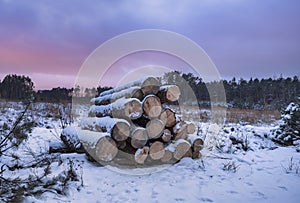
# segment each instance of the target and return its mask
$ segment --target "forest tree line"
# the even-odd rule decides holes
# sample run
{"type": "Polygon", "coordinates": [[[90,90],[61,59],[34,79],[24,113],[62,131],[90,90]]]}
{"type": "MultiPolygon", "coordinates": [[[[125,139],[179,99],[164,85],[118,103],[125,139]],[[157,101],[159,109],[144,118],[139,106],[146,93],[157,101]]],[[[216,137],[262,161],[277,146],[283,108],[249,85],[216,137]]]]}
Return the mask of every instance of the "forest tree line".
{"type": "MultiPolygon", "coordinates": [[[[175,84],[183,88],[187,85],[193,90],[199,106],[204,107],[210,107],[210,97],[207,86],[222,82],[224,86],[226,95],[226,106],[235,108],[250,109],[260,109],[279,110],[300,96],[300,82],[298,76],[283,78],[284,77],[263,79],[251,78],[249,80],[232,78],[231,80],[224,80],[217,82],[204,83],[202,79],[190,73],[182,73],[175,71],[164,74],[162,79],[162,83],[175,84]]],[[[0,82],[0,98],[5,100],[14,101],[18,101],[30,98],[37,102],[71,102],[72,97],[84,97],[91,98],[112,87],[82,88],[78,86],[74,88],[57,87],[50,90],[40,90],[34,91],[34,84],[28,76],[8,75],[0,82]]],[[[189,95],[183,90],[181,97],[185,101],[189,101],[189,95]]]]}

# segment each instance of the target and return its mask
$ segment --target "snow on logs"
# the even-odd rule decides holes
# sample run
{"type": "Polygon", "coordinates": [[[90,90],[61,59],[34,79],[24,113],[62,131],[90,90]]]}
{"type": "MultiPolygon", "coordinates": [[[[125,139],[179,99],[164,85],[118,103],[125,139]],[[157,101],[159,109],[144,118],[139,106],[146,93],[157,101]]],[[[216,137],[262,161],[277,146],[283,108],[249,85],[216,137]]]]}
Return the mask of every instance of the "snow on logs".
{"type": "Polygon", "coordinates": [[[168,104],[175,103],[179,100],[181,92],[180,88],[175,85],[159,85],[159,80],[154,77],[148,77],[137,81],[102,92],[99,96],[91,100],[93,104],[89,111],[89,116],[82,121],[79,126],[86,135],[81,136],[83,145],[95,159],[104,162],[121,165],[126,161],[129,165],[140,166],[147,166],[155,164],[174,163],[185,157],[200,158],[201,156],[200,150],[203,148],[203,141],[196,133],[196,127],[194,123],[180,120],[179,117],[172,108],[168,107],[168,104]]]}

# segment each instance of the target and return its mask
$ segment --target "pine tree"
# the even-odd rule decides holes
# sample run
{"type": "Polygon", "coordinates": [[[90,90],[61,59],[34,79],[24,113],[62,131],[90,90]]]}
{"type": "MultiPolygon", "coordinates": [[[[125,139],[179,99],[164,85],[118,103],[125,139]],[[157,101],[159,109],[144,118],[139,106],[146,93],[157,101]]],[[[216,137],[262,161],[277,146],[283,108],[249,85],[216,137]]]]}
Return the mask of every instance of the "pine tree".
{"type": "Polygon", "coordinates": [[[291,102],[288,106],[282,113],[281,119],[282,123],[279,128],[275,133],[275,137],[273,139],[274,141],[283,145],[300,145],[300,98],[299,96],[296,102],[291,102]]]}

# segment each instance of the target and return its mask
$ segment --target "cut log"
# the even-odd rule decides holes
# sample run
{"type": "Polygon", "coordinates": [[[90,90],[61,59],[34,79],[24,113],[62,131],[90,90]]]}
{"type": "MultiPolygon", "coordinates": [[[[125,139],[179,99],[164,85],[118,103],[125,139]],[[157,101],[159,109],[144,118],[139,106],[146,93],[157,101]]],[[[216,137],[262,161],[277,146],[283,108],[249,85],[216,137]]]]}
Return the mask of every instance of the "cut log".
{"type": "Polygon", "coordinates": [[[202,156],[201,152],[198,151],[194,151],[192,154],[192,158],[194,159],[198,159],[202,158],[202,156]]]}
{"type": "Polygon", "coordinates": [[[127,98],[125,99],[132,98],[136,98],[140,100],[144,99],[143,98],[143,94],[140,87],[134,86],[127,89],[125,89],[119,92],[111,93],[113,94],[108,94],[104,96],[100,96],[96,98],[91,99],[91,103],[95,104],[96,105],[106,105],[112,103],[117,100],[121,98],[127,98]]]}
{"type": "Polygon", "coordinates": [[[163,143],[158,141],[155,141],[155,142],[151,144],[149,152],[149,157],[150,155],[151,159],[156,160],[161,160],[159,159],[163,158],[165,151],[163,143]]]}
{"type": "Polygon", "coordinates": [[[193,122],[189,122],[185,121],[184,122],[187,126],[187,133],[190,134],[194,134],[196,131],[196,126],[193,122]]]}
{"type": "Polygon", "coordinates": [[[188,134],[187,137],[187,141],[189,141],[191,143],[192,147],[192,148],[194,152],[199,151],[203,149],[204,142],[199,136],[195,135],[188,134]]]}
{"type": "Polygon", "coordinates": [[[164,156],[161,158],[161,162],[164,163],[172,163],[173,154],[170,150],[166,149],[165,150],[164,156]]]}
{"type": "Polygon", "coordinates": [[[127,144],[126,141],[127,140],[122,140],[124,141],[118,141],[116,142],[117,146],[118,149],[123,150],[125,149],[127,144]]]}
{"type": "Polygon", "coordinates": [[[144,164],[144,163],[148,156],[149,152],[149,147],[145,146],[141,149],[138,149],[135,154],[135,161],[139,164],[144,164]]]}
{"type": "Polygon", "coordinates": [[[94,117],[92,116],[101,117],[109,116],[115,118],[122,118],[130,120],[136,119],[142,116],[143,110],[142,111],[142,106],[139,100],[135,98],[125,99],[126,98],[122,98],[117,100],[111,104],[100,106],[92,105],[89,111],[89,116],[94,117]]]}
{"type": "Polygon", "coordinates": [[[161,119],[167,128],[174,127],[176,123],[176,119],[175,112],[169,108],[167,108],[163,110],[159,118],[160,118],[160,121],[161,119]]]}
{"type": "Polygon", "coordinates": [[[157,119],[153,119],[149,121],[146,126],[146,129],[148,136],[149,139],[154,139],[158,138],[162,135],[164,128],[164,124],[161,120],[157,119]]]}
{"type": "Polygon", "coordinates": [[[185,139],[187,138],[187,124],[186,124],[183,122],[178,122],[173,128],[174,140],[185,139]]]}
{"type": "Polygon", "coordinates": [[[121,90],[127,89],[130,87],[136,86],[140,87],[142,92],[143,92],[144,96],[150,94],[155,94],[158,92],[159,88],[159,82],[157,78],[153,77],[145,77],[145,78],[129,83],[112,89],[105,91],[100,94],[100,96],[103,96],[115,93],[116,92],[123,91],[121,90]]]}
{"type": "Polygon", "coordinates": [[[88,129],[89,130],[101,132],[106,132],[111,133],[112,138],[113,138],[117,141],[122,141],[127,139],[130,135],[130,123],[126,121],[127,120],[108,117],[97,118],[90,117],[83,119],[79,124],[79,126],[84,130],[88,129]]]}
{"type": "Polygon", "coordinates": [[[157,94],[161,101],[161,103],[172,102],[178,101],[179,98],[181,93],[179,87],[176,85],[163,85],[165,86],[161,86],[157,94]]]}
{"type": "Polygon", "coordinates": [[[160,100],[157,96],[153,95],[147,95],[142,102],[142,108],[144,112],[144,114],[150,118],[156,118],[160,116],[162,110],[162,106],[160,100]]]}
{"type": "Polygon", "coordinates": [[[183,157],[181,158],[183,158],[187,157],[192,158],[193,152],[191,147],[190,147],[183,157]]]}
{"type": "Polygon", "coordinates": [[[168,142],[171,140],[172,136],[171,132],[169,131],[171,130],[166,129],[165,128],[161,137],[163,142],[167,143],[168,142]]]}
{"type": "Polygon", "coordinates": [[[184,156],[188,151],[191,147],[191,144],[187,141],[183,139],[180,139],[176,141],[175,142],[170,144],[166,149],[172,152],[173,153],[173,157],[177,160],[179,160],[183,158],[184,156]]]}
{"type": "Polygon", "coordinates": [[[76,150],[81,148],[81,143],[78,137],[77,132],[74,126],[68,126],[62,130],[61,135],[60,137],[63,142],[66,146],[68,148],[71,150],[77,151],[76,150]]]}
{"type": "Polygon", "coordinates": [[[78,130],[78,134],[79,138],[85,149],[95,160],[101,163],[104,162],[109,162],[113,160],[116,156],[118,152],[118,149],[116,144],[114,140],[111,138],[109,133],[93,132],[94,131],[84,130],[78,130]]]}
{"type": "Polygon", "coordinates": [[[132,147],[137,148],[143,148],[146,144],[148,140],[148,135],[146,129],[141,127],[132,127],[131,132],[131,143],[132,147]]]}

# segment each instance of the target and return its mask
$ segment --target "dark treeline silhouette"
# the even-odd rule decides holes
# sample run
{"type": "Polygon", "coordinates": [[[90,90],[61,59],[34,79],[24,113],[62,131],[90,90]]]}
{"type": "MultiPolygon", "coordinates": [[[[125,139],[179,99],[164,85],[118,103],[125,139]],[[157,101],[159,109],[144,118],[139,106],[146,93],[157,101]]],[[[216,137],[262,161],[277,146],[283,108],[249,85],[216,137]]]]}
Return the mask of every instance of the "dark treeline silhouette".
{"type": "MultiPolygon", "coordinates": [[[[226,95],[227,106],[229,107],[247,109],[257,109],[280,110],[296,99],[300,96],[300,82],[298,77],[294,76],[293,78],[288,77],[286,78],[280,77],[276,79],[269,78],[265,79],[250,78],[249,80],[239,79],[234,78],[228,81],[226,80],[220,81],[223,83],[226,95]]],[[[163,79],[167,83],[174,83],[182,87],[187,84],[191,87],[197,99],[200,106],[210,106],[210,97],[207,86],[215,87],[219,82],[214,82],[204,83],[202,79],[190,73],[182,73],[175,71],[166,73],[163,79]]],[[[188,101],[188,94],[184,90],[181,96],[184,101],[188,101]]],[[[218,91],[216,88],[211,94],[218,95],[218,91]]]]}
{"type": "MultiPolygon", "coordinates": [[[[247,109],[260,109],[279,110],[300,96],[300,82],[297,76],[285,78],[281,77],[273,79],[272,78],[264,79],[251,78],[248,80],[234,78],[228,81],[227,80],[216,82],[204,83],[202,79],[190,73],[182,73],[175,71],[166,73],[163,77],[162,82],[168,84],[176,84],[185,90],[187,86],[193,91],[199,105],[203,107],[210,107],[210,95],[207,87],[216,85],[218,83],[223,83],[226,94],[226,105],[229,107],[247,109]]],[[[72,97],[86,97],[91,98],[112,87],[107,87],[87,88],[83,89],[78,86],[69,89],[59,87],[48,90],[38,90],[36,93],[33,89],[34,85],[29,77],[13,75],[7,75],[0,84],[0,95],[1,99],[12,100],[22,100],[22,99],[34,96],[36,101],[41,102],[70,102],[72,97]]],[[[181,99],[188,102],[190,96],[187,91],[182,91],[181,99]]],[[[217,89],[210,93],[218,95],[217,89]]],[[[193,103],[196,101],[191,101],[189,102],[193,103]]]]}

